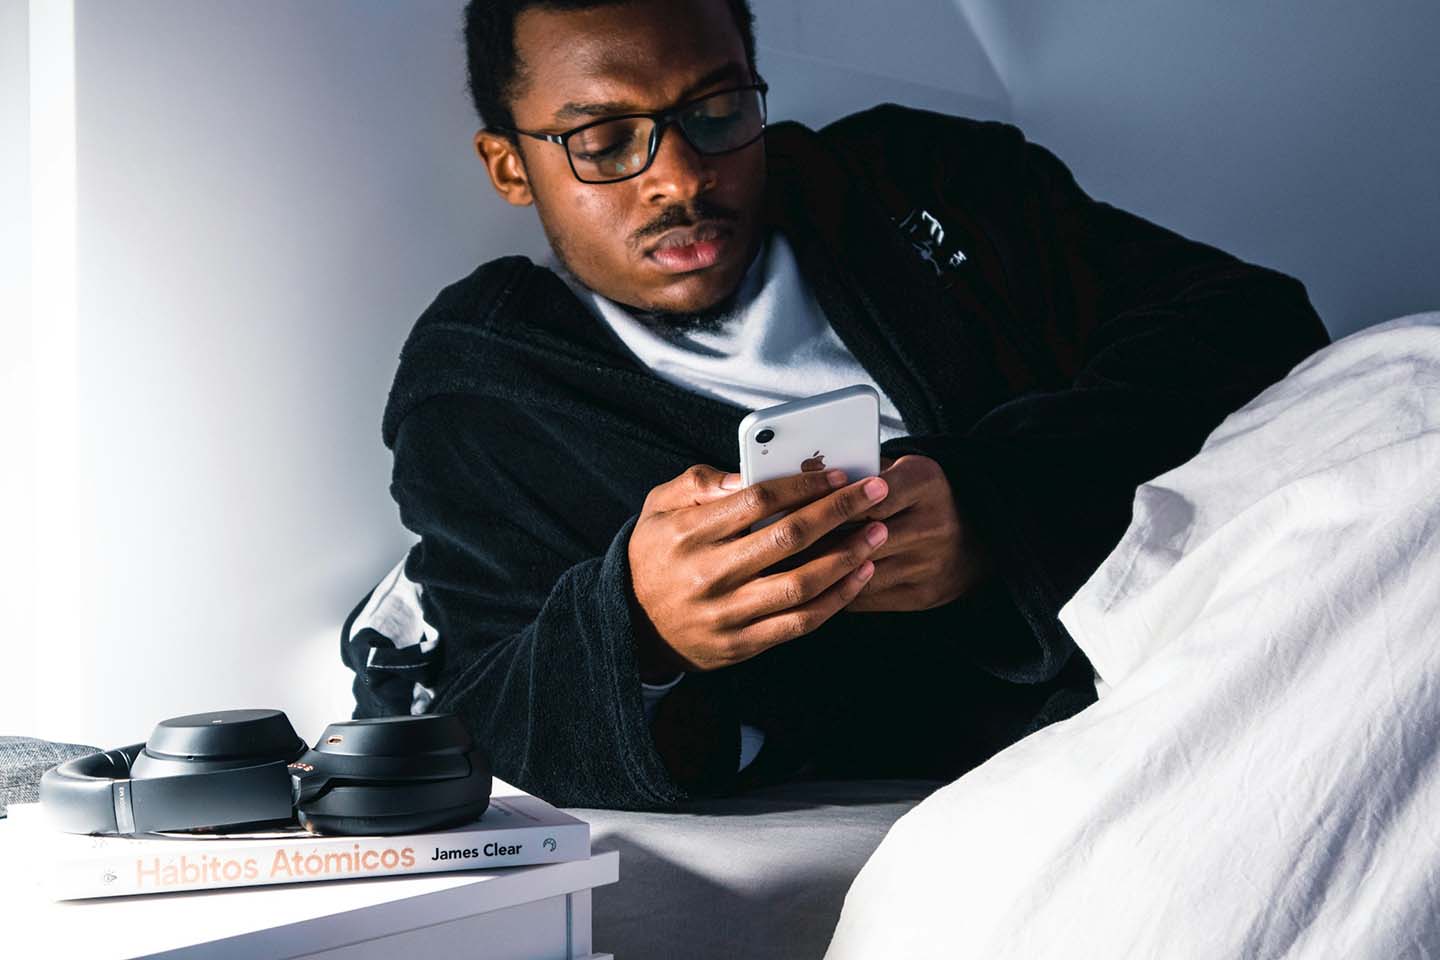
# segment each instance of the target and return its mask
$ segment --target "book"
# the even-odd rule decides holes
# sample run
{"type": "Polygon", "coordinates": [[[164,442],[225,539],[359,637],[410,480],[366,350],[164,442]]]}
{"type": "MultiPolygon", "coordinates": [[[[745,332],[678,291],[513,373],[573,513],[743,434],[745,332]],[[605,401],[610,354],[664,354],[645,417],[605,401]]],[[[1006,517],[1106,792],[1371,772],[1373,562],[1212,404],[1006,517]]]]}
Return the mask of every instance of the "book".
{"type": "Polygon", "coordinates": [[[542,800],[506,786],[477,821],[444,830],[389,836],[316,836],[294,826],[254,833],[154,833],[131,837],[66,834],[50,825],[38,803],[11,804],[8,816],[26,836],[29,853],[43,889],[56,901],[301,882],[516,866],[586,859],[591,855],[589,825],[542,800]]]}

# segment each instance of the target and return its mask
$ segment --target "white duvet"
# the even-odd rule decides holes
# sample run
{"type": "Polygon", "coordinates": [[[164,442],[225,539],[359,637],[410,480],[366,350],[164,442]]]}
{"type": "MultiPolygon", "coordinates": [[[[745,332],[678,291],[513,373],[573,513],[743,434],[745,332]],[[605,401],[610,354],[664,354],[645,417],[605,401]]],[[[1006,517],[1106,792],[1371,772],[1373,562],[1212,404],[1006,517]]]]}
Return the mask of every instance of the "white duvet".
{"type": "Polygon", "coordinates": [[[1440,312],[1397,319],[1350,336],[1316,354],[1216,429],[1196,458],[1137,489],[1131,527],[1113,553],[1061,612],[1061,619],[1096,668],[1103,697],[1078,715],[1028,737],[929,797],[895,824],[849,891],[827,958],[861,958],[1440,958],[1440,312]]]}

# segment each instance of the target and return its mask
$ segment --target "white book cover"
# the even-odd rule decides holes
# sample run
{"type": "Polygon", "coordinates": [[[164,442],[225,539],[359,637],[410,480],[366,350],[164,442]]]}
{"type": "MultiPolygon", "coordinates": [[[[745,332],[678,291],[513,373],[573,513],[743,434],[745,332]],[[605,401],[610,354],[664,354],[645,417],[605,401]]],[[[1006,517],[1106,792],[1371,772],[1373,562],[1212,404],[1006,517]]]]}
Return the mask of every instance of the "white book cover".
{"type": "Polygon", "coordinates": [[[12,804],[9,808],[11,823],[25,835],[33,867],[49,895],[58,901],[192,890],[529,865],[585,859],[590,856],[589,824],[498,781],[488,809],[477,821],[445,830],[390,836],[315,836],[298,827],[244,834],[158,833],[127,837],[67,834],[52,827],[37,803],[12,804]]]}

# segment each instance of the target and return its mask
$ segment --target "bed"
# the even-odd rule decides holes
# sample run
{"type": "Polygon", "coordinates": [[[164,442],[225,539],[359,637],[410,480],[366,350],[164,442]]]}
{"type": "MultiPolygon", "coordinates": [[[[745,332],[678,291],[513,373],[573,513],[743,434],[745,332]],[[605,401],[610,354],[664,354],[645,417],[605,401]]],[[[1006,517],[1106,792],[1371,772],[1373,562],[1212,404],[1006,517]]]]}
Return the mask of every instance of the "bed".
{"type": "Polygon", "coordinates": [[[928,797],[897,821],[852,884],[828,951],[829,960],[878,957],[1109,958],[1265,957],[1427,958],[1440,956],[1440,312],[1405,317],[1356,333],[1319,352],[1217,428],[1195,458],[1137,489],[1131,525],[1120,544],[1061,612],[1062,621],[1096,668],[1100,699],[1083,712],[1029,736],[928,797]]]}

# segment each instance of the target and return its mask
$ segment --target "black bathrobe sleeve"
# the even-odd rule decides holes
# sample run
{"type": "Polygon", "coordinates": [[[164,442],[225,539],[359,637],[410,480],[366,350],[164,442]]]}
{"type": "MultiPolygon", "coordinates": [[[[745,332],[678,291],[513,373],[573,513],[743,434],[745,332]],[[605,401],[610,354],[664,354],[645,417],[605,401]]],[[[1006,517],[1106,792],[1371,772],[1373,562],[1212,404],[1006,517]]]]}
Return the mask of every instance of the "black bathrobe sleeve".
{"type": "Polygon", "coordinates": [[[572,492],[574,511],[587,510],[583,473],[568,483],[563,451],[545,447],[553,433],[509,400],[450,393],[424,401],[403,417],[395,438],[392,491],[404,525],[421,537],[409,556],[405,574],[422,587],[421,603],[427,621],[437,628],[445,661],[433,711],[457,713],[490,753],[498,776],[556,804],[638,809],[667,807],[687,794],[669,775],[644,718],[632,637],[627,544],[635,517],[624,523],[604,550],[587,556],[586,538],[564,525],[542,497],[572,492]],[[553,455],[555,483],[529,485],[516,457],[538,461],[553,455]]]}
{"type": "MultiPolygon", "coordinates": [[[[1056,676],[1076,648],[1056,615],[1114,547],[1128,526],[1135,487],[1192,457],[1223,418],[1256,396],[1329,339],[1300,282],[1288,276],[1250,264],[1087,196],[1058,158],[1012,129],[1009,151],[992,169],[1012,171],[1014,196],[1023,198],[1017,231],[1027,237],[1024,283],[1048,276],[1063,298],[1078,305],[1084,331],[1070,357],[1054,349],[1063,340],[1038,329],[1022,331],[1063,375],[997,406],[962,433],[896,438],[882,446],[888,456],[923,453],[942,464],[962,513],[985,541],[999,571],[993,587],[970,601],[973,610],[995,622],[970,631],[974,658],[989,671],[1016,682],[1038,682],[1056,676]],[[1030,630],[1012,630],[1017,608],[1030,630]]],[[[947,156],[944,124],[931,131],[938,161],[961,167],[963,156],[947,156]]]]}

